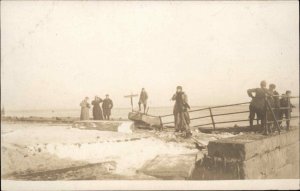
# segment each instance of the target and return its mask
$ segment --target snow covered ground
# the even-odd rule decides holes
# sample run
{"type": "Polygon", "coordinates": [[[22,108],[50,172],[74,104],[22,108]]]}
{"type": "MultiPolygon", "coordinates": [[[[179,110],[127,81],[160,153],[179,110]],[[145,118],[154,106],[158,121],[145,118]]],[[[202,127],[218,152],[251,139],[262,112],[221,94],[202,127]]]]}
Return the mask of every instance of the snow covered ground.
{"type": "MultiPolygon", "coordinates": [[[[184,141],[178,141],[177,137],[171,132],[160,132],[158,133],[146,131],[139,131],[131,133],[114,132],[110,131],[88,130],[84,129],[74,128],[70,125],[29,124],[25,124],[1,123],[1,137],[2,144],[1,149],[1,153],[3,157],[1,162],[2,174],[2,178],[14,173],[36,172],[66,168],[73,166],[78,166],[88,164],[103,163],[113,161],[116,163],[116,167],[111,167],[115,170],[112,173],[125,176],[132,176],[136,175],[136,170],[142,167],[144,163],[154,158],[158,155],[165,154],[175,155],[197,153],[198,151],[192,144],[184,141]]],[[[233,136],[232,134],[216,134],[212,135],[194,132],[195,136],[203,145],[207,145],[210,140],[233,136]]]]}

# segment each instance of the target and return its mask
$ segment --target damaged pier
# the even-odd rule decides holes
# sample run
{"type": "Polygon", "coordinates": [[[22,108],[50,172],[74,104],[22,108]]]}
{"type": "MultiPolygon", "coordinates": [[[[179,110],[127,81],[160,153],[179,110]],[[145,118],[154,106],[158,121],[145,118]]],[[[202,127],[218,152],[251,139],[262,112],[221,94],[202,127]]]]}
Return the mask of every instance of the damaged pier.
{"type": "Polygon", "coordinates": [[[283,133],[279,135],[265,136],[258,134],[246,134],[219,140],[209,142],[208,147],[208,155],[201,160],[197,161],[191,179],[213,180],[220,179],[282,179],[299,178],[299,129],[297,128],[283,133]]]}

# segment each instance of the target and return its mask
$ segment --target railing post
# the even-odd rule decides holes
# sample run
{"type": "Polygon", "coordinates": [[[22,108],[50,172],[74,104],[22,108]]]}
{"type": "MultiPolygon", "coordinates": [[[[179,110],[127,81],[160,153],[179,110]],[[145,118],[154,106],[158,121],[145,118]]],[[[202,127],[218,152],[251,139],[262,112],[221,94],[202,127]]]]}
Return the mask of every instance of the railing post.
{"type": "Polygon", "coordinates": [[[215,124],[212,112],[212,109],[209,107],[210,114],[213,126],[214,131],[215,129],[215,124]]]}
{"type": "MultiPolygon", "coordinates": [[[[274,114],[273,109],[268,101],[266,102],[267,106],[267,109],[269,109],[274,121],[273,120],[273,125],[274,123],[277,129],[279,134],[280,134],[280,129],[275,113],[274,114]]],[[[265,124],[268,125],[268,122],[265,124]]]]}
{"type": "Polygon", "coordinates": [[[291,118],[290,114],[291,116],[291,111],[290,98],[291,97],[287,96],[288,106],[288,110],[287,115],[288,113],[287,118],[287,130],[289,130],[290,122],[290,116],[291,118]]]}
{"type": "Polygon", "coordinates": [[[160,124],[160,130],[163,130],[163,125],[161,116],[159,116],[160,124]]]}
{"type": "Polygon", "coordinates": [[[267,133],[268,117],[267,116],[268,112],[267,114],[267,96],[265,96],[264,101],[265,102],[264,107],[264,118],[262,122],[264,121],[264,123],[262,123],[263,129],[264,129],[264,133],[267,133]]]}

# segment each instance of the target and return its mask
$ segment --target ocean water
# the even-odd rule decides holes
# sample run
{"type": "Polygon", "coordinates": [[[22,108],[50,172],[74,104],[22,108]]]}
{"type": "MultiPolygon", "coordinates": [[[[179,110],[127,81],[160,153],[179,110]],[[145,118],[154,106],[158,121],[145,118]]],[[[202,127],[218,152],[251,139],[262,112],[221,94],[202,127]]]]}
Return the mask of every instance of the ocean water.
{"type": "MultiPolygon", "coordinates": [[[[80,117],[80,109],[69,109],[67,110],[62,109],[58,110],[34,110],[12,111],[5,111],[6,116],[28,117],[32,116],[37,117],[80,117]]],[[[204,111],[190,112],[191,126],[195,126],[197,125],[211,123],[212,121],[209,110],[202,110],[204,111]],[[193,120],[193,118],[203,117],[201,116],[209,116],[209,117],[198,119],[193,120]]],[[[249,104],[244,104],[246,105],[230,106],[231,107],[213,108],[212,111],[213,115],[228,113],[239,112],[244,111],[249,111],[249,104]]],[[[241,113],[228,115],[218,116],[214,116],[214,122],[232,121],[241,120],[247,120],[250,113],[246,113],[241,113]]],[[[149,109],[148,114],[156,116],[160,116],[172,114],[173,110],[173,107],[153,107],[149,109]]],[[[128,114],[131,110],[131,108],[112,108],[112,119],[128,119],[128,114]]],[[[248,125],[250,123],[247,121],[243,122],[234,122],[228,123],[216,124],[216,127],[231,127],[235,125],[242,126],[248,125]]],[[[164,123],[172,122],[168,125],[173,125],[174,118],[172,115],[167,117],[162,117],[163,124],[164,123]]],[[[296,105],[296,108],[293,109],[292,116],[299,116],[299,105],[296,105]]],[[[299,118],[297,119],[293,119],[291,123],[295,125],[299,124],[299,118]]],[[[202,107],[196,106],[198,107],[192,107],[191,110],[195,110],[200,109],[206,107],[202,107]]],[[[92,110],[90,110],[90,115],[92,118],[92,110]]],[[[207,125],[204,127],[212,127],[212,125],[207,125]]],[[[256,124],[256,122],[253,123],[256,124]]]]}

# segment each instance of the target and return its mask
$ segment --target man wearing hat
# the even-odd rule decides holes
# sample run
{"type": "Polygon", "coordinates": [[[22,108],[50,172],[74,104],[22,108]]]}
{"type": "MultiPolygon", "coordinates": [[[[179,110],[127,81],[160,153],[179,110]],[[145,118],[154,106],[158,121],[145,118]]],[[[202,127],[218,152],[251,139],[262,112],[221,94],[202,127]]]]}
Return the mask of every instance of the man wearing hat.
{"type": "Polygon", "coordinates": [[[110,99],[108,94],[106,94],[106,97],[103,101],[102,106],[104,119],[109,120],[110,120],[111,110],[113,107],[113,103],[111,99],[110,99]]]}
{"type": "Polygon", "coordinates": [[[274,111],[274,113],[277,120],[279,117],[279,106],[280,108],[279,94],[276,90],[276,85],[274,84],[270,84],[269,87],[269,91],[272,96],[272,99],[270,100],[271,102],[271,106],[275,108],[274,111]]]}
{"type": "MultiPolygon", "coordinates": [[[[282,120],[283,120],[283,116],[285,116],[287,128],[287,130],[289,130],[290,124],[290,120],[291,116],[292,108],[296,106],[292,105],[290,101],[291,91],[287,90],[286,93],[287,94],[283,94],[281,99],[280,100],[280,107],[282,107],[284,108],[280,110],[279,119],[282,120]]],[[[280,121],[279,123],[281,126],[282,121],[280,121]]]]}
{"type": "Polygon", "coordinates": [[[177,86],[176,91],[171,100],[175,101],[175,103],[173,111],[175,123],[175,132],[180,132],[178,131],[184,132],[186,137],[190,137],[192,134],[189,127],[190,121],[188,110],[190,107],[188,103],[187,96],[182,90],[182,88],[181,86],[177,86]]]}
{"type": "Polygon", "coordinates": [[[250,112],[249,119],[250,123],[250,127],[253,127],[253,121],[256,113],[258,121],[259,120],[261,120],[261,127],[264,128],[265,126],[265,117],[266,106],[265,99],[267,95],[270,95],[270,93],[268,89],[266,88],[267,84],[264,80],[260,82],[260,88],[256,88],[250,89],[247,90],[248,96],[252,98],[249,108],[250,112]],[[255,96],[252,94],[255,93],[255,96]]]}

